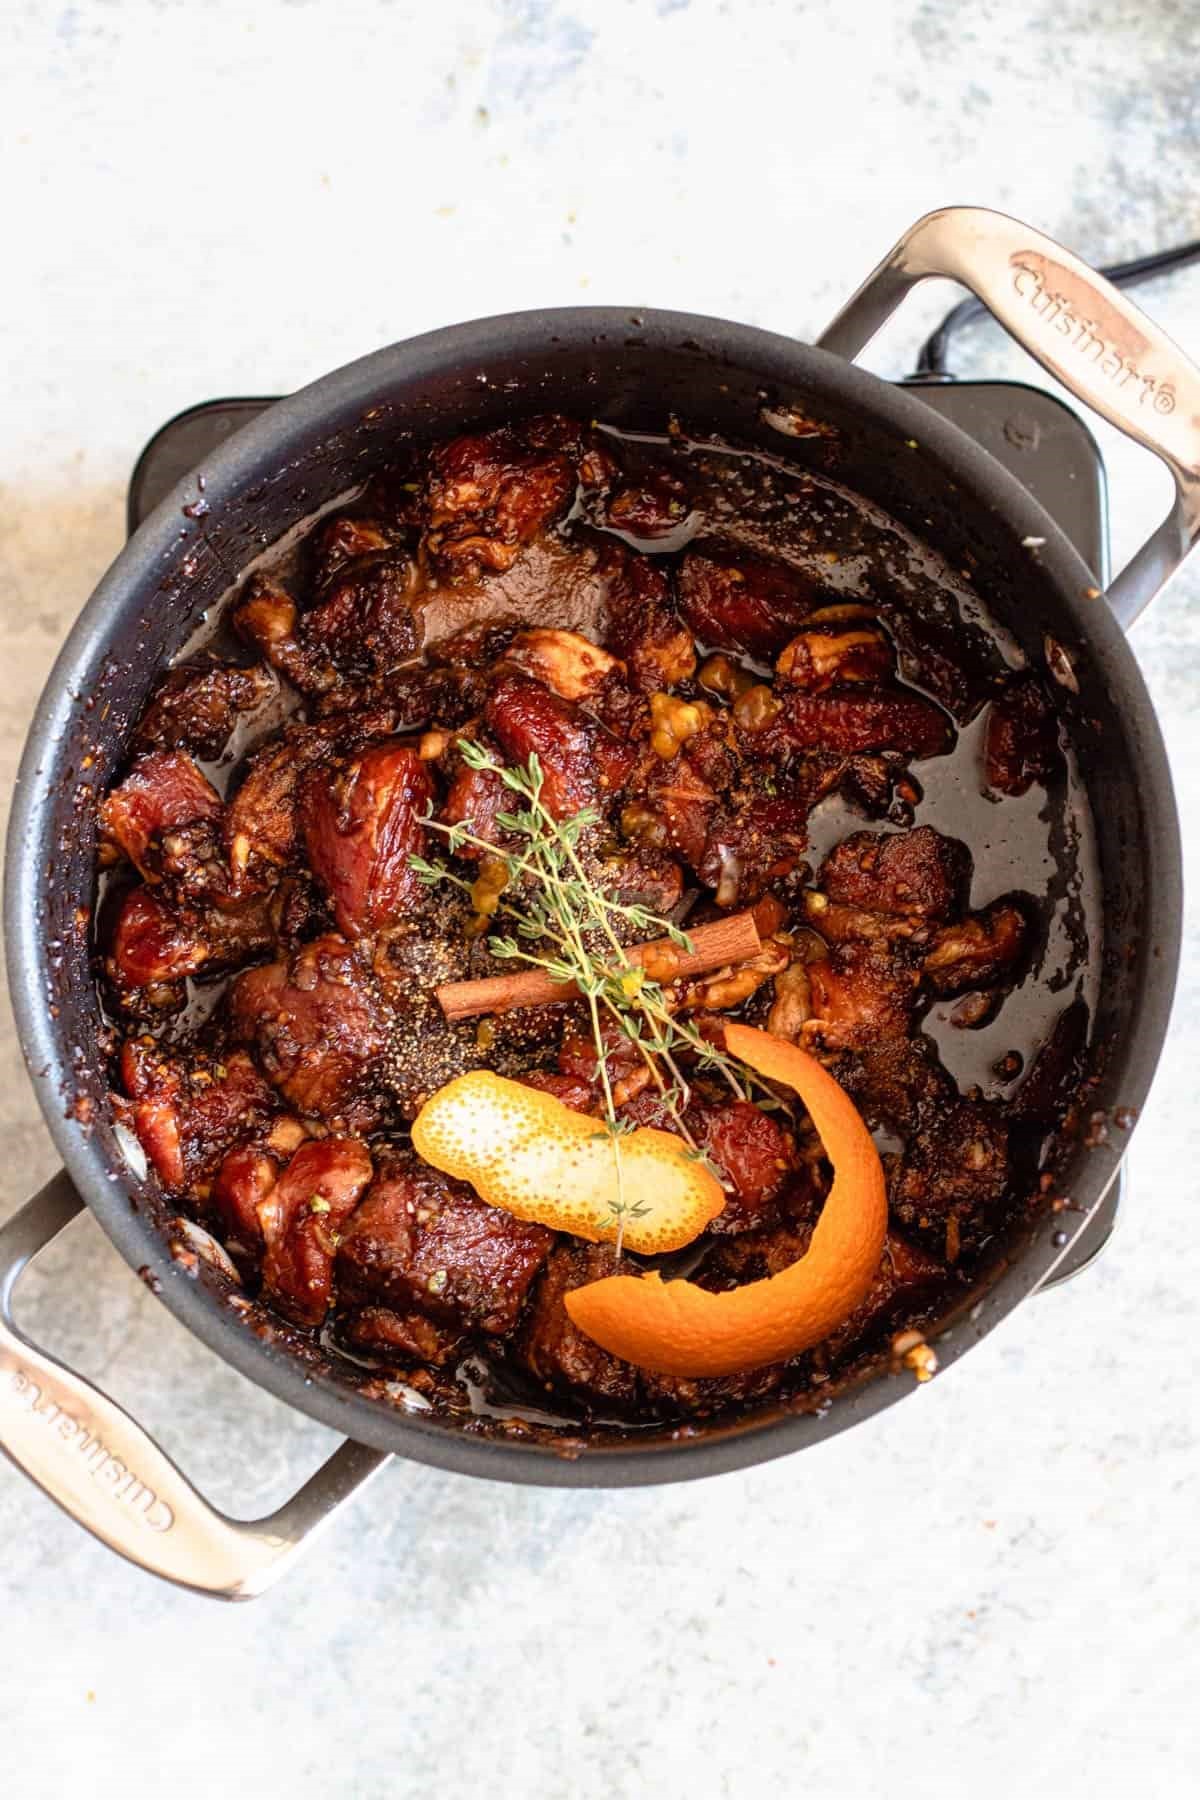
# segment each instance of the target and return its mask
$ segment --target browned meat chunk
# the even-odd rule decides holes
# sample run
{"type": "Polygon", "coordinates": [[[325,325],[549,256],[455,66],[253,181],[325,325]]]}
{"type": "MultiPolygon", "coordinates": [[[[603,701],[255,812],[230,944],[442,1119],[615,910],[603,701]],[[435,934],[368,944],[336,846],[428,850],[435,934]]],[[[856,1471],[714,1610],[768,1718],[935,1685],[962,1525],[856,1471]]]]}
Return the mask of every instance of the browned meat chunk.
{"type": "Polygon", "coordinates": [[[484,715],[489,729],[499,743],[509,764],[525,765],[533,754],[540,760],[543,778],[542,799],[555,818],[566,819],[596,800],[601,785],[597,758],[597,740],[602,728],[584,718],[575,707],[524,675],[503,675],[494,688],[484,715]]]}
{"type": "Polygon", "coordinates": [[[913,830],[891,834],[855,832],[839,843],[825,860],[818,877],[820,890],[834,903],[886,914],[916,914],[941,921],[959,910],[970,884],[972,858],[967,846],[924,825],[913,830]]]}
{"type": "Polygon", "coordinates": [[[362,558],[391,550],[405,542],[408,532],[379,518],[339,512],[327,518],[315,529],[311,541],[314,587],[318,590],[325,588],[347,565],[362,558]]]}
{"type": "Polygon", "coordinates": [[[629,824],[642,840],[664,844],[678,853],[693,869],[698,868],[703,858],[712,820],[719,804],[719,796],[697,772],[691,759],[685,754],[679,754],[664,763],[658,758],[646,784],[645,799],[631,802],[629,824]],[[661,827],[660,834],[649,835],[646,814],[661,827]]]}
{"type": "Polygon", "coordinates": [[[986,777],[989,787],[1011,797],[1023,794],[1035,783],[1046,783],[1061,762],[1056,715],[1045,689],[1035,674],[1013,676],[1000,696],[993,701],[988,718],[984,751],[986,777]]]}
{"type": "Polygon", "coordinates": [[[425,764],[411,746],[383,743],[329,772],[320,767],[308,771],[301,788],[301,807],[309,865],[330,900],[339,929],[350,939],[388,927],[413,908],[424,891],[409,862],[425,840],[421,817],[433,800],[433,787],[425,764]]]}
{"type": "Polygon", "coordinates": [[[519,633],[512,639],[504,659],[519,671],[543,683],[562,699],[572,702],[593,698],[612,672],[620,668],[615,658],[579,633],[557,629],[531,629],[519,633]]]}
{"type": "Polygon", "coordinates": [[[987,1224],[991,1211],[1003,1197],[1008,1179],[1007,1129],[995,1107],[983,1102],[960,1100],[935,1113],[911,1135],[889,1183],[892,1209],[899,1220],[916,1228],[934,1227],[940,1242],[948,1214],[955,1215],[960,1241],[987,1224]]]}
{"type": "Polygon", "coordinates": [[[774,758],[798,751],[826,750],[848,755],[877,750],[890,750],[921,759],[942,755],[951,748],[954,734],[950,719],[936,704],[911,691],[863,688],[813,694],[789,688],[776,695],[774,708],[763,707],[761,725],[744,724],[739,707],[740,743],[747,756],[774,758]]]}
{"type": "Polygon", "coordinates": [[[774,656],[790,639],[812,610],[829,596],[804,575],[781,564],[740,557],[735,561],[716,555],[690,550],[682,560],[677,581],[682,612],[692,633],[704,647],[747,653],[764,659],[774,656]]]}
{"type": "Polygon", "coordinates": [[[1003,898],[957,924],[943,926],[935,936],[924,965],[925,980],[936,995],[946,997],[1013,981],[1027,950],[1031,934],[1027,905],[1003,898]]]}
{"type": "Polygon", "coordinates": [[[123,995],[146,990],[151,1004],[175,1004],[179,997],[172,986],[200,969],[210,959],[211,949],[194,917],[184,917],[143,885],[132,888],[119,905],[105,968],[115,988],[123,995]]]}
{"type": "Polygon", "coordinates": [[[413,1155],[392,1155],[343,1236],[337,1256],[338,1293],[354,1305],[381,1305],[401,1314],[416,1311],[457,1330],[503,1336],[514,1327],[534,1278],[550,1251],[554,1235],[542,1226],[524,1222],[479,1200],[471,1188],[428,1167],[413,1155]]]}
{"type": "Polygon", "coordinates": [[[692,633],[680,618],[671,597],[668,576],[653,560],[610,545],[603,553],[601,565],[608,579],[609,643],[626,665],[630,684],[643,695],[668,689],[690,678],[697,665],[692,633]]]}
{"type": "Polygon", "coordinates": [[[386,1012],[377,984],[344,938],[331,933],[301,947],[289,958],[249,970],[238,977],[229,993],[229,1017],[235,1039],[253,1046],[268,1077],[298,1112],[362,1129],[374,1122],[380,1111],[381,1062],[387,1049],[386,1012]]]}
{"type": "Polygon", "coordinates": [[[464,1336],[449,1327],[437,1323],[421,1312],[399,1312],[380,1306],[367,1306],[345,1312],[339,1320],[339,1338],[349,1349],[392,1362],[407,1364],[414,1361],[435,1367],[444,1367],[456,1360],[464,1348],[464,1336]]]}
{"type": "Polygon", "coordinates": [[[515,1344],[516,1358],[542,1386],[550,1390],[564,1391],[600,1411],[626,1412],[634,1408],[638,1395],[638,1370],[610,1355],[573,1325],[563,1303],[567,1292],[617,1272],[612,1247],[572,1241],[559,1243],[551,1252],[532,1295],[527,1316],[515,1344]]]}
{"type": "Polygon", "coordinates": [[[563,513],[576,488],[576,459],[579,453],[578,433],[567,421],[547,417],[473,436],[460,437],[436,447],[430,456],[426,548],[438,571],[452,581],[474,579],[484,572],[510,569],[522,548],[563,513]]]}
{"type": "Polygon", "coordinates": [[[236,889],[248,889],[277,879],[278,870],[296,858],[301,839],[298,805],[299,784],[306,771],[329,760],[335,750],[340,728],[332,722],[292,727],[250,758],[247,773],[226,809],[224,835],[236,889]]]}
{"type": "Polygon", "coordinates": [[[906,941],[924,945],[929,942],[935,928],[918,913],[902,914],[866,911],[860,908],[832,903],[826,894],[818,890],[806,890],[803,899],[806,916],[813,929],[829,944],[866,943],[890,944],[906,941]]]}
{"type": "Polygon", "coordinates": [[[248,580],[244,593],[232,613],[232,623],[243,638],[261,653],[268,663],[302,693],[311,697],[320,696],[338,685],[338,674],[326,654],[300,642],[298,611],[294,597],[277,578],[257,573],[248,580]]]}
{"type": "Polygon", "coordinates": [[[956,1098],[955,1084],[938,1059],[931,1041],[923,1037],[912,1039],[899,1038],[863,1049],[856,1057],[842,1059],[836,1070],[839,1079],[851,1094],[869,1124],[906,1137],[956,1098]]]}
{"type": "Polygon", "coordinates": [[[672,470],[654,470],[646,473],[640,480],[619,486],[606,500],[602,509],[602,517],[609,528],[652,542],[678,533],[687,520],[690,510],[686,485],[672,470]]]}
{"type": "Polygon", "coordinates": [[[133,1103],[133,1127],[163,1186],[170,1192],[206,1193],[209,1180],[233,1142],[262,1127],[274,1104],[271,1092],[248,1056],[237,1051],[219,1063],[194,1053],[186,1063],[149,1039],[128,1039],[121,1055],[121,1083],[133,1103]]]}
{"type": "Polygon", "coordinates": [[[210,824],[221,816],[222,802],[215,790],[186,751],[155,751],[139,759],[125,780],[110,792],[99,808],[100,830],[126,854],[148,881],[163,877],[163,837],[194,823],[210,824]]]}
{"type": "Polygon", "coordinates": [[[308,1142],[298,1149],[258,1209],[265,1249],[262,1271],[263,1291],[280,1312],[300,1325],[314,1327],[322,1323],[330,1303],[334,1262],[341,1230],[372,1178],[372,1160],[364,1144],[357,1139],[334,1136],[308,1142]]]}
{"type": "Polygon", "coordinates": [[[158,685],[133,735],[134,750],[184,750],[211,761],[221,755],[241,716],[264,704],[276,688],[268,671],[260,665],[245,668],[217,662],[199,662],[182,665],[171,670],[158,685]]]}
{"type": "MultiPolygon", "coordinates": [[[[495,822],[496,813],[511,810],[510,802],[515,798],[506,791],[499,774],[489,769],[474,769],[456,755],[452,760],[450,785],[439,815],[441,822],[448,825],[461,825],[475,837],[487,844],[502,845],[506,835],[495,822]]],[[[478,860],[486,853],[471,843],[456,843],[455,854],[470,860],[478,860]]]]}
{"type": "Polygon", "coordinates": [[[826,1049],[865,1048],[889,1039],[906,1036],[910,1030],[920,971],[901,947],[888,948],[877,943],[848,942],[831,948],[828,961],[818,960],[806,964],[811,998],[811,1016],[802,1029],[805,1041],[813,1040],[826,1049]]]}
{"type": "Polygon", "coordinates": [[[796,869],[808,843],[808,805],[806,800],[783,795],[775,797],[756,795],[739,797],[718,812],[710,824],[703,855],[695,866],[700,879],[715,890],[717,904],[722,907],[744,906],[762,897],[771,885],[796,869]]]}
{"type": "Polygon", "coordinates": [[[259,1207],[272,1191],[278,1179],[280,1165],[275,1158],[256,1144],[235,1148],[224,1157],[211,1188],[208,1205],[221,1230],[226,1248],[234,1255],[257,1262],[263,1244],[263,1233],[259,1207]]]}
{"type": "MultiPolygon", "coordinates": [[[[776,1222],[781,1198],[795,1178],[799,1160],[794,1135],[782,1122],[750,1102],[734,1099],[716,1100],[696,1095],[685,1111],[684,1122],[699,1149],[708,1157],[727,1192],[725,1207],[708,1228],[713,1234],[731,1236],[776,1222]]],[[[679,1133],[678,1126],[653,1088],[647,1088],[624,1109],[638,1125],[679,1133]]]]}
{"type": "MultiPolygon", "coordinates": [[[[609,1014],[602,1014],[600,1036],[605,1049],[605,1063],[615,1104],[621,1106],[632,1100],[648,1086],[652,1078],[646,1060],[609,1014]]],[[[599,1107],[603,1093],[595,1040],[592,1032],[581,1026],[565,1033],[558,1051],[557,1064],[558,1072],[591,1093],[593,1105],[599,1107]]],[[[592,1110],[591,1106],[578,1105],[576,1110],[592,1110]]]]}
{"type": "Polygon", "coordinates": [[[552,1070],[535,1070],[520,1077],[524,1084],[549,1094],[571,1109],[584,1113],[591,1113],[598,1110],[598,1097],[596,1086],[589,1080],[552,1070]]]}
{"type": "Polygon", "coordinates": [[[863,682],[875,684],[885,682],[893,672],[894,657],[888,641],[879,630],[859,626],[830,624],[826,626],[813,626],[794,637],[780,654],[776,667],[780,682],[816,694],[844,684],[863,682]]]}
{"type": "Polygon", "coordinates": [[[414,565],[405,554],[393,552],[368,556],[346,564],[322,591],[316,605],[300,618],[298,634],[302,649],[316,661],[331,663],[339,676],[355,684],[386,675],[416,654],[420,645],[420,630],[414,604],[414,565]]]}

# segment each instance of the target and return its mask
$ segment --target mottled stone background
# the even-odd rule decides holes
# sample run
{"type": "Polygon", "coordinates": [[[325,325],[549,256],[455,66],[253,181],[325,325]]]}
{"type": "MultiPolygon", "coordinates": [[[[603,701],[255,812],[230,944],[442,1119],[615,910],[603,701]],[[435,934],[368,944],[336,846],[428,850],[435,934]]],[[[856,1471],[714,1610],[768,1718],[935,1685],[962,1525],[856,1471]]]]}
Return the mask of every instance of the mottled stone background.
{"type": "MultiPolygon", "coordinates": [[[[1193,924],[1170,1051],[1132,1152],[1133,1200],[1112,1251],[1086,1279],[1028,1304],[967,1361],[874,1423],[807,1456],[699,1485],[626,1493],[518,1491],[397,1464],[283,1588],[249,1609],[224,1609],[155,1584],[100,1550],[8,1468],[0,1469],[3,1789],[16,1800],[56,1800],[75,1791],[306,1797],[774,1795],[1176,1796],[1197,1758],[1197,1325],[1200,991],[1193,924]]],[[[138,448],[165,416],[212,393],[284,391],[390,338],[484,312],[587,300],[684,306],[810,335],[913,216],[947,200],[986,202],[1024,215],[1096,260],[1132,255],[1200,232],[1195,9],[1183,0],[926,0],[926,4],[503,0],[400,4],[0,3],[0,204],[7,265],[0,290],[0,595],[6,635],[0,742],[6,793],[37,691],[73,616],[121,542],[124,482],[138,448]]],[[[248,1512],[280,1498],[333,1441],[240,1380],[176,1326],[85,1219],[28,1283],[24,1312],[38,1331],[135,1409],[223,1505],[248,1512]]],[[[1193,570],[1152,608],[1135,639],[1169,738],[1189,838],[1200,824],[1200,576],[1193,570]]],[[[15,1207],[55,1163],[11,1034],[3,1046],[1,1214],[15,1207]]],[[[1110,457],[1116,549],[1127,553],[1162,508],[1164,488],[1148,458],[1117,445],[1110,457]]],[[[1200,354],[1200,271],[1146,290],[1145,304],[1200,354]]],[[[874,354],[875,367],[899,375],[947,296],[923,294],[874,354]]],[[[1026,376],[1030,366],[984,325],[960,345],[960,369],[1026,376]]]]}

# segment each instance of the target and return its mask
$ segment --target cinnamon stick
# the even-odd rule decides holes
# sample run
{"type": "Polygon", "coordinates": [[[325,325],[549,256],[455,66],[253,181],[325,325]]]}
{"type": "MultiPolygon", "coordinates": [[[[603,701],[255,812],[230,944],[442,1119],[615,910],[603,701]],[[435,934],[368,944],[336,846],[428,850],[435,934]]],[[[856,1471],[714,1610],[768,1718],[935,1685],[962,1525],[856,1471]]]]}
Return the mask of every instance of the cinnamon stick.
{"type": "MultiPolygon", "coordinates": [[[[752,912],[742,912],[695,928],[688,933],[692,948],[689,952],[665,939],[627,947],[626,953],[631,963],[644,965],[653,979],[666,982],[706,973],[721,967],[746,961],[761,952],[761,938],[752,912]]],[[[556,982],[540,969],[533,968],[507,975],[471,981],[445,983],[435,993],[446,1019],[453,1023],[482,1014],[492,1014],[576,998],[580,992],[574,983],[556,982]]]]}

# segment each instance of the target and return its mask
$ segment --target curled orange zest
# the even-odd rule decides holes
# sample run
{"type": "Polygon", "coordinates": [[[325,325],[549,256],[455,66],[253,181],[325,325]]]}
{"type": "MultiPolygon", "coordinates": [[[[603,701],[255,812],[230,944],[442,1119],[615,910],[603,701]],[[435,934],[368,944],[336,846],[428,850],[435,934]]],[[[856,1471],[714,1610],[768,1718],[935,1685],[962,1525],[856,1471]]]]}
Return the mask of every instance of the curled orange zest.
{"type": "Polygon", "coordinates": [[[425,1161],[444,1172],[470,1182],[482,1200],[523,1220],[533,1221],[594,1241],[621,1241],[632,1250],[649,1254],[680,1248],[692,1241],[723,1208],[727,1197],[716,1178],[689,1154],[682,1138],[658,1129],[640,1128],[614,1139],[599,1120],[572,1110],[551,1095],[486,1071],[474,1071],[448,1082],[425,1103],[411,1127],[414,1148],[425,1161]]]}
{"type": "Polygon", "coordinates": [[[873,1140],[849,1096],[810,1054],[761,1030],[730,1023],[725,1034],[727,1050],[765,1078],[792,1088],[803,1100],[833,1168],[833,1182],[806,1253],[782,1273],[724,1293],[711,1293],[685,1280],[663,1281],[660,1275],[609,1277],[567,1293],[565,1303],[571,1321],[604,1349],[634,1365],[683,1377],[718,1377],[784,1360],[822,1341],[863,1300],[879,1267],[885,1242],[887,1207],[883,1170],[873,1140]]]}

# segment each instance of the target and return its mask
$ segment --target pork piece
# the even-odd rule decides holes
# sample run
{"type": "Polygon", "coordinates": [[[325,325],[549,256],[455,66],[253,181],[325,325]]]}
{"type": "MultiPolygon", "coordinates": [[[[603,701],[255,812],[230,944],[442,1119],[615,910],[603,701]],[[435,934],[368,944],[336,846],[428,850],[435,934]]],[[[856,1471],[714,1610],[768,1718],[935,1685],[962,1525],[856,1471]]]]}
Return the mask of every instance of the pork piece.
{"type": "Polygon", "coordinates": [[[425,654],[432,666],[467,669],[479,674],[488,674],[504,657],[519,630],[519,621],[514,618],[499,616],[489,606],[481,617],[427,646],[425,654]]]}
{"type": "Polygon", "coordinates": [[[302,1326],[315,1327],[323,1322],[331,1299],[334,1262],[342,1227],[372,1180],[372,1161],[366,1146],[357,1138],[331,1136],[307,1142],[297,1150],[258,1208],[264,1243],[262,1278],[264,1295],[285,1316],[302,1326]]]}
{"type": "Polygon", "coordinates": [[[236,1147],[223,1158],[212,1185],[208,1200],[208,1207],[226,1248],[235,1260],[257,1268],[263,1245],[263,1233],[259,1207],[275,1187],[281,1169],[278,1160],[258,1144],[236,1147]]]}
{"type": "MultiPolygon", "coordinates": [[[[471,768],[453,749],[449,758],[450,784],[439,814],[440,822],[449,825],[461,824],[475,837],[489,845],[502,846],[509,840],[495,821],[496,813],[513,810],[517,798],[506,789],[498,773],[492,770],[471,768]]],[[[461,842],[455,846],[455,855],[477,862],[487,853],[474,844],[461,842]]],[[[493,744],[485,740],[483,744],[500,762],[504,757],[493,744]]],[[[472,733],[473,741],[480,740],[472,733]]]]}
{"type": "Polygon", "coordinates": [[[762,794],[736,794],[727,806],[720,808],[710,823],[703,854],[696,866],[700,880],[714,889],[718,905],[724,908],[743,907],[761,898],[771,887],[798,867],[808,843],[808,800],[784,794],[773,796],[762,794]]]}
{"type": "Polygon", "coordinates": [[[522,673],[539,681],[562,699],[574,702],[594,697],[610,674],[619,668],[616,658],[577,632],[553,629],[531,629],[518,633],[511,641],[505,655],[506,662],[522,673]]]}
{"type": "Polygon", "coordinates": [[[593,1081],[553,1070],[533,1070],[520,1077],[523,1084],[549,1094],[573,1110],[588,1114],[599,1111],[599,1096],[596,1085],[593,1081]]]}
{"type": "Polygon", "coordinates": [[[426,766],[412,746],[394,742],[381,744],[335,766],[310,768],[299,788],[309,866],[330,901],[339,930],[351,939],[389,927],[407,912],[418,910],[425,891],[409,860],[425,843],[421,816],[433,801],[433,786],[426,766]]]}
{"type": "MultiPolygon", "coordinates": [[[[650,1086],[652,1075],[645,1058],[610,1014],[601,1014],[600,1034],[605,1050],[605,1062],[615,1105],[621,1108],[650,1086]]],[[[593,1032],[582,1024],[565,1032],[558,1050],[557,1065],[559,1074],[578,1085],[579,1092],[590,1092],[592,1106],[577,1105],[577,1110],[591,1110],[602,1103],[604,1094],[593,1032]]]]}
{"type": "Polygon", "coordinates": [[[344,937],[331,933],[307,943],[287,957],[245,972],[234,981],[229,994],[229,1021],[235,1040],[252,1046],[269,1079],[299,1113],[363,1130],[375,1122],[381,1111],[382,1060],[387,1048],[387,1011],[377,981],[344,937]]]}
{"type": "Polygon", "coordinates": [[[975,1241],[986,1232],[1007,1187],[1009,1172],[1007,1128],[997,1107],[985,1102],[958,1099],[935,1111],[908,1136],[904,1152],[890,1173],[889,1196],[893,1214],[903,1224],[934,1239],[940,1249],[945,1244],[949,1218],[955,1219],[951,1246],[975,1241]]]}
{"type": "MultiPolygon", "coordinates": [[[[735,1099],[713,1100],[696,1094],[684,1113],[684,1123],[698,1146],[710,1160],[727,1193],[725,1206],[707,1228],[713,1235],[732,1236],[776,1222],[782,1196],[794,1182],[799,1163],[795,1137],[779,1119],[750,1102],[735,1099]]],[[[623,1110],[638,1125],[678,1133],[678,1126],[654,1088],[647,1088],[623,1110]]]]}
{"type": "MultiPolygon", "coordinates": [[[[684,891],[684,877],[680,865],[664,852],[638,846],[634,846],[603,854],[600,858],[587,853],[585,860],[597,885],[617,903],[627,906],[642,906],[662,918],[671,915],[680,902],[684,891]]],[[[618,927],[618,933],[627,943],[645,935],[630,927],[618,927]]]]}
{"type": "Polygon", "coordinates": [[[565,1293],[618,1272],[612,1246],[586,1244],[576,1240],[561,1241],[551,1252],[531,1296],[528,1311],[514,1345],[515,1359],[547,1390],[567,1393],[597,1411],[624,1413],[635,1408],[639,1390],[639,1371],[609,1354],[573,1325],[564,1307],[565,1293]]]}
{"type": "Polygon", "coordinates": [[[697,660],[692,632],[681,618],[672,596],[668,573],[652,559],[610,544],[601,553],[601,566],[607,581],[608,630],[605,641],[626,665],[629,683],[638,692],[646,695],[676,686],[694,675],[697,660]]]}
{"type": "Polygon", "coordinates": [[[840,1059],[834,1072],[856,1103],[869,1125],[905,1138],[954,1104],[958,1096],[955,1084],[939,1060],[933,1043],[922,1035],[915,1038],[899,1038],[865,1048],[856,1055],[840,1059]]]}
{"type": "Polygon", "coordinates": [[[606,793],[619,792],[636,759],[636,751],[535,680],[521,674],[506,674],[496,683],[485,710],[485,722],[510,764],[523,765],[536,753],[541,765],[543,779],[542,800],[555,819],[568,819],[606,793]]]}
{"type": "Polygon", "coordinates": [[[293,594],[276,578],[258,571],[250,577],[232,613],[232,623],[240,636],[263,656],[267,663],[307,697],[317,698],[340,685],[338,672],[321,646],[301,641],[299,613],[293,594]]]}
{"type": "Polygon", "coordinates": [[[101,833],[118,846],[149,882],[163,879],[164,837],[192,824],[207,826],[206,841],[212,843],[212,824],[222,816],[222,801],[215,790],[186,751],[154,751],[139,758],[125,779],[112,790],[98,809],[101,833]]]}
{"type": "Polygon", "coordinates": [[[1036,675],[1025,673],[1011,677],[1002,693],[992,703],[987,722],[984,752],[986,781],[991,789],[1011,797],[1023,795],[1035,782],[1045,784],[1061,764],[1057,719],[1047,691],[1036,675]]]}
{"type": "Polygon", "coordinates": [[[598,513],[608,528],[650,541],[672,536],[680,531],[690,511],[687,488],[681,478],[670,469],[649,470],[635,481],[628,481],[618,486],[605,500],[598,513]]]}
{"type": "Polygon", "coordinates": [[[887,834],[860,831],[850,834],[831,851],[819,871],[818,886],[831,902],[889,915],[912,914],[941,921],[959,910],[969,888],[973,861],[966,845],[925,825],[909,831],[887,834]]]}
{"type": "Polygon", "coordinates": [[[659,824],[661,834],[657,840],[673,849],[695,870],[703,859],[712,820],[719,804],[719,795],[697,771],[692,760],[685,751],[664,762],[657,758],[648,778],[643,799],[632,803],[630,824],[645,842],[648,835],[644,813],[659,824]]]}
{"type": "Polygon", "coordinates": [[[776,669],[780,684],[801,688],[810,693],[821,693],[831,688],[862,682],[874,684],[884,683],[893,674],[894,658],[890,644],[879,630],[856,624],[814,624],[791,639],[778,658],[776,669]]]}
{"type": "Polygon", "coordinates": [[[678,596],[683,616],[695,639],[706,647],[741,652],[768,660],[781,650],[814,608],[830,597],[808,577],[781,564],[740,556],[735,560],[724,554],[691,550],[683,557],[678,576],[678,596]]]}
{"type": "Polygon", "coordinates": [[[236,1140],[263,1128],[275,1104],[271,1091],[247,1054],[235,1051],[220,1062],[193,1051],[185,1060],[165,1050],[151,1038],[129,1038],[122,1048],[120,1064],[121,1083],[132,1104],[133,1127],[165,1190],[205,1197],[212,1175],[236,1140]]]}
{"type": "Polygon", "coordinates": [[[887,1040],[909,1035],[920,975],[917,957],[903,946],[851,941],[831,947],[828,960],[815,960],[806,964],[811,1000],[811,1015],[802,1028],[803,1041],[810,1047],[815,1044],[826,1049],[863,1049],[887,1040]]]}
{"type": "Polygon", "coordinates": [[[905,941],[926,946],[931,940],[936,927],[918,913],[891,913],[867,911],[857,907],[832,903],[826,894],[818,890],[806,890],[802,897],[806,916],[812,928],[829,944],[861,943],[874,942],[886,945],[905,941]]]}
{"type": "Polygon", "coordinates": [[[204,966],[211,953],[195,915],[185,915],[142,885],[132,888],[118,906],[105,968],[110,981],[124,1002],[141,993],[152,1006],[174,1007],[181,1002],[182,992],[177,985],[204,966]]]}
{"type": "Polygon", "coordinates": [[[1004,898],[957,923],[943,926],[936,934],[923,966],[926,984],[941,998],[1011,983],[1015,979],[1031,939],[1030,902],[1004,898]]]}
{"type": "Polygon", "coordinates": [[[466,1347],[463,1335],[417,1311],[400,1312],[380,1306],[367,1306],[338,1313],[338,1337],[347,1348],[394,1363],[408,1364],[416,1362],[434,1367],[444,1367],[456,1361],[466,1347]]]}
{"type": "Polygon", "coordinates": [[[309,541],[312,564],[313,586],[318,591],[328,587],[347,565],[359,559],[406,546],[410,535],[409,528],[381,517],[352,512],[332,514],[315,526],[309,541]]]}
{"type": "Polygon", "coordinates": [[[199,661],[174,667],[161,679],[135,730],[132,742],[135,752],[183,750],[210,761],[220,756],[241,717],[263,705],[277,687],[269,671],[260,665],[245,667],[213,661],[199,661]]]}
{"type": "Polygon", "coordinates": [[[360,684],[371,678],[382,678],[416,656],[420,648],[421,633],[416,610],[415,564],[405,553],[392,551],[363,556],[345,564],[320,592],[316,605],[299,619],[298,636],[302,648],[311,658],[331,664],[342,680],[360,684]]]}
{"type": "Polygon", "coordinates": [[[824,1341],[824,1357],[834,1365],[872,1339],[910,1322],[944,1290],[948,1273],[944,1264],[894,1230],[888,1231],[880,1267],[867,1293],[853,1313],[824,1341]]]}
{"type": "Polygon", "coordinates": [[[886,749],[921,759],[945,754],[953,746],[954,732],[950,718],[934,703],[908,689],[869,689],[866,685],[814,694],[786,687],[775,696],[775,707],[763,706],[760,721],[745,720],[739,707],[739,745],[748,757],[776,759],[798,751],[828,750],[847,756],[886,749]]]}
{"type": "Polygon", "coordinates": [[[426,1166],[414,1153],[392,1152],[382,1164],[379,1175],[341,1240],[337,1261],[338,1297],[351,1305],[381,1305],[402,1314],[414,1310],[457,1331],[506,1335],[515,1325],[532,1282],[551,1249],[555,1234],[540,1225],[524,1222],[481,1201],[469,1186],[426,1166]]]}
{"type": "Polygon", "coordinates": [[[503,572],[512,566],[523,547],[565,512],[576,487],[576,462],[581,448],[577,428],[565,420],[547,416],[480,434],[460,437],[434,447],[429,460],[425,549],[438,574],[451,582],[468,581],[487,571],[503,572]]]}
{"type": "Polygon", "coordinates": [[[292,726],[250,758],[243,780],[227,806],[223,830],[236,892],[252,891],[278,879],[278,871],[297,858],[301,840],[298,800],[301,780],[308,770],[328,762],[335,752],[343,727],[336,721],[324,721],[317,724],[292,726]]]}

